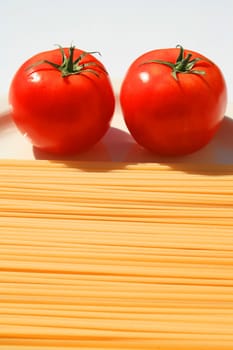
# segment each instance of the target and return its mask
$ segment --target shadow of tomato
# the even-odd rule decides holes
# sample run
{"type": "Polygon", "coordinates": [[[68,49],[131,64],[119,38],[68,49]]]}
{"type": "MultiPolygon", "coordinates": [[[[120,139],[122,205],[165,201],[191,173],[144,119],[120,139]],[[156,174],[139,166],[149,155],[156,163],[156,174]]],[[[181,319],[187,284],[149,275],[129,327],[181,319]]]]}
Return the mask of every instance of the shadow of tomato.
{"type": "Polygon", "coordinates": [[[172,168],[182,170],[187,172],[200,173],[209,166],[213,166],[215,164],[222,165],[222,173],[227,172],[228,174],[233,172],[233,119],[229,117],[225,116],[221,125],[219,129],[211,141],[204,147],[198,151],[188,155],[184,156],[170,157],[166,157],[154,154],[146,150],[134,142],[131,146],[124,160],[124,161],[129,162],[133,162],[142,163],[147,162],[165,164],[169,165],[172,168]],[[224,170],[223,165],[232,165],[232,171],[224,170]]]}
{"type": "Polygon", "coordinates": [[[12,125],[14,125],[11,115],[11,112],[9,111],[5,111],[7,112],[0,113],[0,128],[1,132],[2,132],[11,128],[12,128],[12,125]]]}
{"type": "Polygon", "coordinates": [[[127,133],[117,128],[111,127],[104,136],[95,146],[91,148],[87,151],[74,155],[66,156],[61,156],[45,152],[43,150],[33,147],[33,152],[35,159],[42,160],[60,161],[70,167],[74,167],[83,168],[83,170],[90,171],[92,169],[96,171],[97,169],[93,163],[93,167],[89,164],[92,162],[101,162],[101,171],[109,171],[115,168],[123,167],[127,164],[122,162],[125,152],[127,152],[127,145],[131,144],[132,140],[131,136],[127,133]]]}

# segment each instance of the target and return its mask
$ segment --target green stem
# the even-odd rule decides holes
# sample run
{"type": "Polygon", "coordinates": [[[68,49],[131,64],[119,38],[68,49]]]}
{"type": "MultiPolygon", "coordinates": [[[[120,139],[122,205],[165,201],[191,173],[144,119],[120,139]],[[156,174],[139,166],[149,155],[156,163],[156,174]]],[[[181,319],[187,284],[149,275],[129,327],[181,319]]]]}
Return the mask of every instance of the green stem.
{"type": "Polygon", "coordinates": [[[82,59],[86,56],[92,54],[101,54],[98,52],[84,52],[75,60],[74,61],[74,56],[75,46],[71,45],[69,49],[69,53],[68,57],[67,57],[63,48],[59,45],[58,45],[62,58],[62,62],[60,65],[50,61],[46,60],[39,61],[30,66],[28,69],[35,66],[45,63],[50,65],[61,72],[62,77],[66,77],[70,75],[75,75],[80,74],[84,72],[89,72],[99,77],[99,70],[100,70],[106,74],[108,74],[106,70],[103,67],[103,66],[94,61],[90,61],[85,63],[81,63],[82,59]],[[98,66],[98,70],[93,69],[98,66]]]}
{"type": "Polygon", "coordinates": [[[194,65],[202,59],[200,58],[191,59],[193,54],[189,53],[185,58],[184,54],[184,50],[182,46],[177,44],[177,48],[180,48],[180,51],[175,63],[167,61],[159,60],[150,60],[146,62],[142,63],[143,64],[153,63],[157,63],[166,65],[170,67],[172,71],[171,73],[173,77],[177,80],[177,73],[190,74],[204,75],[206,71],[194,69],[192,69],[196,66],[194,65]]]}

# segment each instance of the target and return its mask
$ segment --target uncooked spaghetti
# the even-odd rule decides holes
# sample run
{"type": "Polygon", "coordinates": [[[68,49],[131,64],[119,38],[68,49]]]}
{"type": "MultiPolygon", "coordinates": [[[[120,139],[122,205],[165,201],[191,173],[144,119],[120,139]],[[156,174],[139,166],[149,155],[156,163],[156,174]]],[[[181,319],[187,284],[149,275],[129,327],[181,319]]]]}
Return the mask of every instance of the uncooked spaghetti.
{"type": "Polygon", "coordinates": [[[126,349],[191,349],[233,349],[233,166],[201,165],[178,165],[66,162],[1,160],[0,166],[0,350],[71,349],[126,349]]]}

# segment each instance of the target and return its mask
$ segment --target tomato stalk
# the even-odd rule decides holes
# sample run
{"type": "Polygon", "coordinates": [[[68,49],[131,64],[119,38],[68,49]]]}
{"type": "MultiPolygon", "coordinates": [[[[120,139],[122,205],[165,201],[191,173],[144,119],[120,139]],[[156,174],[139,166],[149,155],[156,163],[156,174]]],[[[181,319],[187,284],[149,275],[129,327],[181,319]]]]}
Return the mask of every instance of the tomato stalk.
{"type": "Polygon", "coordinates": [[[178,79],[177,77],[177,73],[190,74],[204,75],[205,71],[201,70],[193,69],[195,67],[196,63],[200,61],[201,59],[202,58],[198,58],[192,59],[192,54],[190,53],[185,57],[183,48],[180,44],[175,47],[180,48],[180,50],[179,54],[175,63],[169,62],[170,61],[156,60],[150,60],[146,62],[145,62],[141,64],[154,63],[158,63],[163,64],[169,66],[172,70],[171,75],[172,73],[173,78],[178,79]]]}
{"type": "Polygon", "coordinates": [[[61,53],[62,59],[62,63],[60,64],[55,63],[48,60],[42,60],[35,63],[28,68],[30,68],[45,63],[50,65],[61,72],[62,77],[66,77],[70,75],[75,75],[80,74],[84,72],[89,72],[99,77],[99,73],[94,69],[91,68],[97,67],[105,73],[108,74],[104,67],[97,63],[93,61],[82,63],[82,61],[87,55],[94,54],[99,54],[100,56],[100,53],[95,51],[91,52],[83,52],[75,61],[74,58],[74,54],[75,46],[72,45],[69,49],[69,55],[67,56],[64,50],[61,46],[58,45],[59,48],[61,53]]]}

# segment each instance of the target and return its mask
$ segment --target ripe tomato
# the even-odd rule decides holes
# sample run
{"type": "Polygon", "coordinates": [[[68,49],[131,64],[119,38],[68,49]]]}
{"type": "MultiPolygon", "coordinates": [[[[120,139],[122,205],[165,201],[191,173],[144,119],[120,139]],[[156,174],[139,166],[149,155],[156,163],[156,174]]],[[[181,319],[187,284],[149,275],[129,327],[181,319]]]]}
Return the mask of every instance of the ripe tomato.
{"type": "Polygon", "coordinates": [[[11,84],[9,94],[9,101],[12,107],[12,117],[21,132],[29,138],[34,146],[47,152],[58,154],[70,154],[86,150],[99,141],[108,129],[114,111],[115,99],[112,87],[107,73],[102,63],[93,56],[94,52],[88,53],[72,46],[68,48],[61,48],[37,54],[25,62],[16,73],[11,84]]]}
{"type": "Polygon", "coordinates": [[[184,155],[198,150],[209,142],[218,128],[224,116],[227,101],[226,86],[222,73],[216,65],[204,56],[189,50],[184,50],[180,45],[175,48],[154,50],[146,53],[136,59],[129,68],[123,81],[120,92],[120,102],[126,124],[131,134],[140,145],[160,155],[184,155]]]}

